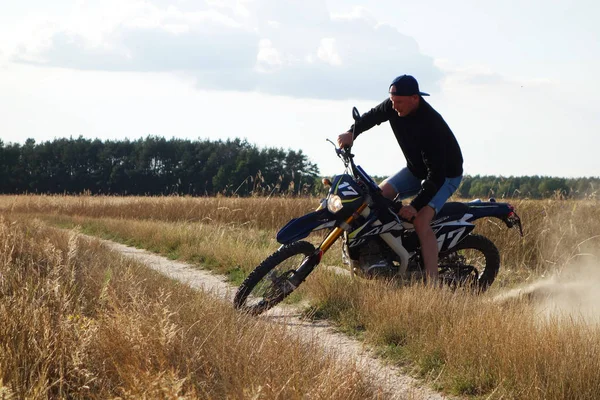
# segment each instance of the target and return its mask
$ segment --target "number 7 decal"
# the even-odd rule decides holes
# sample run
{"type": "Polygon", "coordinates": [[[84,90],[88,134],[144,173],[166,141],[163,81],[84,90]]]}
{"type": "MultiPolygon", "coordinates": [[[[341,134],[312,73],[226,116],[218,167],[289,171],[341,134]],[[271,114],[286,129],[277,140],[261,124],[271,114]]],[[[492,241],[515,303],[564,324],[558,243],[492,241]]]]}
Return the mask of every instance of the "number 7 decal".
{"type": "Polygon", "coordinates": [[[461,238],[464,233],[466,229],[466,227],[462,227],[462,228],[446,233],[442,234],[437,240],[438,246],[438,251],[442,249],[444,242],[445,242],[447,238],[448,240],[452,239],[452,240],[447,247],[447,249],[449,249],[455,246],[461,238]]]}

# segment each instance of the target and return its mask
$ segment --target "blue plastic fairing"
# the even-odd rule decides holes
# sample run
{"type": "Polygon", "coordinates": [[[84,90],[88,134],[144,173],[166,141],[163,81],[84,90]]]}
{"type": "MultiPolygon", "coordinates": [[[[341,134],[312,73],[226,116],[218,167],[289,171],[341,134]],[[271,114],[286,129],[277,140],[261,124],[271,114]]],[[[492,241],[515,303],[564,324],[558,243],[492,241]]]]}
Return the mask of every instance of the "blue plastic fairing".
{"type": "Polygon", "coordinates": [[[472,221],[484,217],[491,217],[502,218],[507,216],[514,209],[507,203],[486,202],[478,201],[475,201],[466,203],[456,202],[446,202],[440,211],[436,216],[436,219],[448,216],[448,217],[461,218],[461,216],[468,213],[473,215],[467,220],[472,221]]]}
{"type": "Polygon", "coordinates": [[[286,224],[277,234],[277,241],[282,244],[288,244],[304,238],[308,236],[313,231],[335,226],[335,217],[326,208],[318,211],[312,212],[301,217],[293,219],[286,224]]]}

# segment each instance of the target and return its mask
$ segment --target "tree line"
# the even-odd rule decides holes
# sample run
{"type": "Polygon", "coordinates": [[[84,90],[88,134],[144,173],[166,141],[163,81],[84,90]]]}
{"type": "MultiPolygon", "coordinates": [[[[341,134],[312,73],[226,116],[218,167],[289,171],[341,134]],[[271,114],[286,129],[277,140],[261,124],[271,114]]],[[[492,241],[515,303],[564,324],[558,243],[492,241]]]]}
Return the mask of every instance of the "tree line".
{"type": "Polygon", "coordinates": [[[489,197],[504,198],[519,198],[540,199],[544,198],[563,199],[571,198],[578,199],[600,198],[600,177],[563,178],[546,176],[538,176],[504,177],[475,175],[477,176],[465,176],[462,181],[457,194],[464,198],[485,198],[489,197]]]}
{"type": "Polygon", "coordinates": [[[75,194],[79,193],[129,195],[214,195],[219,194],[247,196],[253,194],[287,193],[296,195],[311,192],[319,173],[318,167],[301,151],[268,148],[260,149],[244,140],[237,139],[224,141],[167,139],[160,137],[149,136],[138,140],[101,141],[82,138],[57,139],[37,144],[33,139],[29,139],[22,145],[13,143],[5,144],[0,140],[0,193],[22,193],[75,194]]]}
{"type": "MultiPolygon", "coordinates": [[[[318,167],[301,151],[266,148],[260,149],[244,140],[236,139],[224,141],[169,139],[149,136],[136,140],[103,141],[82,138],[65,138],[39,143],[30,138],[22,145],[14,143],[4,144],[0,139],[0,193],[9,194],[32,193],[59,194],[76,194],[80,193],[126,195],[237,195],[241,196],[282,194],[291,195],[324,195],[318,167]]],[[[600,177],[562,178],[543,176],[502,177],[495,176],[465,175],[457,193],[462,198],[597,198],[600,194],[600,177]]]]}

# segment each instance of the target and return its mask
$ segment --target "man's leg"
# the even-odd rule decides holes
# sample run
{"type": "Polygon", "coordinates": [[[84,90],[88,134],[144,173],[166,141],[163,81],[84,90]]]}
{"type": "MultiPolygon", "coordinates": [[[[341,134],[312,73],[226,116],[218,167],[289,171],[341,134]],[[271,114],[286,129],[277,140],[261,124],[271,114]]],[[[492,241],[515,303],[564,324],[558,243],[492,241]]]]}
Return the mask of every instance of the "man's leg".
{"type": "Polygon", "coordinates": [[[449,197],[456,191],[463,177],[456,177],[454,178],[447,178],[441,188],[432,199],[428,205],[419,210],[415,218],[414,225],[421,244],[421,249],[423,261],[428,279],[435,284],[438,278],[438,249],[437,240],[431,226],[431,222],[436,213],[440,210],[449,197]]]}
{"type": "MultiPolygon", "coordinates": [[[[427,275],[431,280],[437,280],[438,271],[437,260],[438,256],[436,239],[430,224],[435,214],[434,208],[426,206],[418,212],[413,223],[421,244],[424,262],[427,275]]],[[[402,199],[412,196],[418,193],[421,188],[421,180],[415,177],[407,168],[404,168],[396,174],[388,178],[380,184],[383,196],[389,199],[394,199],[398,192],[402,199]]]]}
{"type": "Polygon", "coordinates": [[[386,198],[393,200],[399,193],[401,199],[403,199],[415,195],[421,188],[421,181],[417,178],[405,167],[394,175],[387,178],[379,185],[382,190],[382,195],[386,198]]]}
{"type": "Polygon", "coordinates": [[[421,244],[421,251],[428,281],[435,285],[438,279],[438,247],[436,237],[430,224],[435,214],[435,210],[429,206],[424,206],[417,214],[413,223],[421,244]]]}

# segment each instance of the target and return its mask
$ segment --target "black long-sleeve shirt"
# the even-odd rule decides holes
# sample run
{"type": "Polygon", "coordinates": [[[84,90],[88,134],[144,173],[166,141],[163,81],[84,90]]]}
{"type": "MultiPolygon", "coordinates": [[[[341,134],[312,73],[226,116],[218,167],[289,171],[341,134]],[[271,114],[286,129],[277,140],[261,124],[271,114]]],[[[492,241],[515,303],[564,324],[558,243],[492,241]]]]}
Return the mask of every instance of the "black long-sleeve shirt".
{"type": "MultiPolygon", "coordinates": [[[[463,170],[462,166],[463,162],[462,154],[456,138],[440,114],[436,111],[421,97],[418,109],[406,116],[400,117],[393,108],[389,98],[374,108],[362,115],[355,125],[354,140],[361,133],[388,120],[406,159],[408,169],[418,178],[424,180],[422,188],[411,203],[417,210],[428,204],[443,184],[446,178],[462,176],[463,170]]],[[[353,132],[354,124],[349,131],[353,132]]]]}

